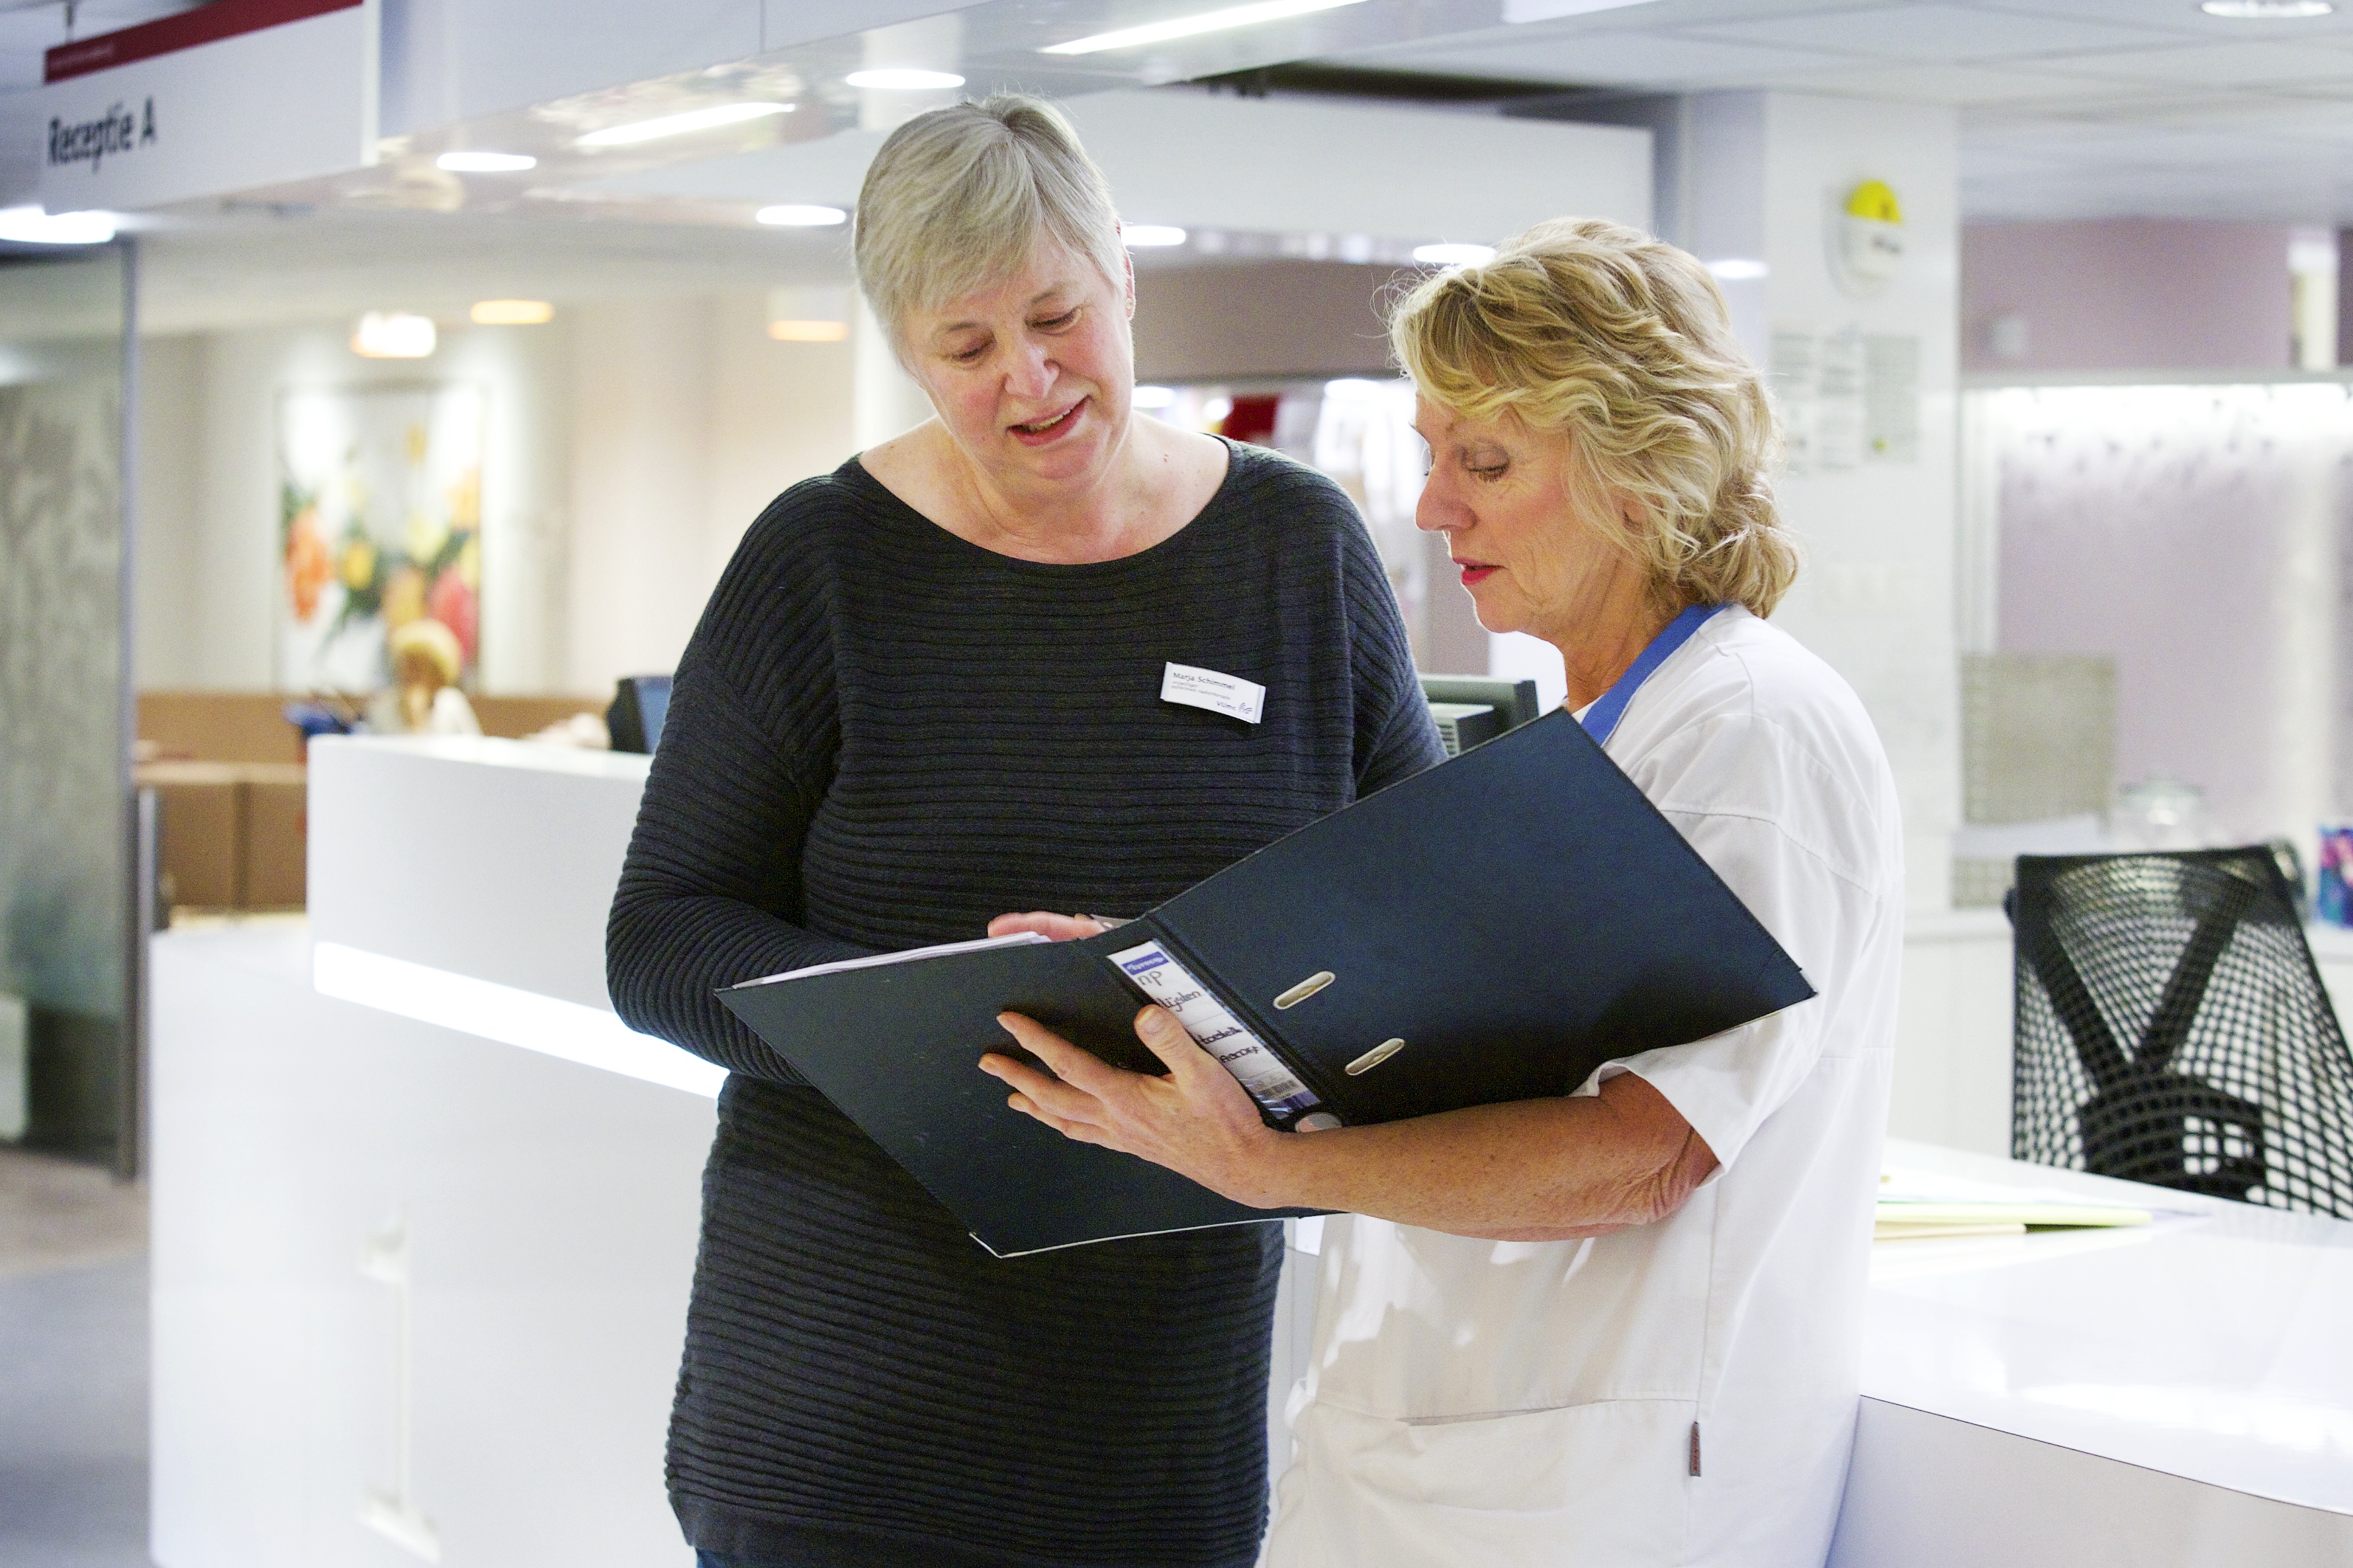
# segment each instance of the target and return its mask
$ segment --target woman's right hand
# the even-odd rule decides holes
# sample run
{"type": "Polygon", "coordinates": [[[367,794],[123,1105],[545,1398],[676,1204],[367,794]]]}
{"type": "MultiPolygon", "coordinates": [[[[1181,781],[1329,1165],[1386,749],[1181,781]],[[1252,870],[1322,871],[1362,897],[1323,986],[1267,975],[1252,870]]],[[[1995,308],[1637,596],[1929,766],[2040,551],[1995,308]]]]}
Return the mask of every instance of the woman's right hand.
{"type": "Polygon", "coordinates": [[[1029,931],[1055,942],[1077,940],[1095,935],[1110,928],[1093,917],[1039,911],[1000,914],[989,922],[987,932],[992,939],[1029,931]]]}

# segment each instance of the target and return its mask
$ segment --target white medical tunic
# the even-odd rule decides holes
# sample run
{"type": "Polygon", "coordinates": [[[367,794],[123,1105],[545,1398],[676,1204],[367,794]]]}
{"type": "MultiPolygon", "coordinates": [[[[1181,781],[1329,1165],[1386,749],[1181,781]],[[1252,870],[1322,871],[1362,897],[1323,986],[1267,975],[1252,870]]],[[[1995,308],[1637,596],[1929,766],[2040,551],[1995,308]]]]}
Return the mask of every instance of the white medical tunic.
{"type": "Polygon", "coordinates": [[[1901,831],[1892,776],[1871,722],[1845,681],[1790,637],[1736,605],[1711,617],[1639,688],[1606,750],[1799,963],[1819,994],[1798,1007],[1719,1036],[1605,1065],[1577,1092],[1626,1070],[1653,1084],[1707,1142],[1722,1166],[1671,1219],[1584,1242],[1495,1244],[1356,1215],[1326,1222],[1311,1370],[1293,1395],[1293,1461],[1279,1485],[1267,1568],[1614,1568],[1617,1564],[1819,1568],[1827,1555],[1852,1445],[1872,1209],[1890,1082],[1903,915],[1901,831]]]}

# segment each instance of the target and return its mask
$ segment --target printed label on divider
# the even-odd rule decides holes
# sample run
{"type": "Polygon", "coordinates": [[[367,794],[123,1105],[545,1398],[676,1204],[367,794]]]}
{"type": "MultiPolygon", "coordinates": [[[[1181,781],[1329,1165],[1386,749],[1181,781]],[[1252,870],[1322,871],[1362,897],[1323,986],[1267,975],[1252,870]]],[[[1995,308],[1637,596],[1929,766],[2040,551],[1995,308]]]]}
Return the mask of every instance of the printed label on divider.
{"type": "Polygon", "coordinates": [[[1320,1103],[1316,1096],[1271,1051],[1155,941],[1109,955],[1153,1000],[1171,1012],[1197,1043],[1221,1063],[1257,1101],[1271,1111],[1285,1115],[1309,1110],[1320,1103]]]}

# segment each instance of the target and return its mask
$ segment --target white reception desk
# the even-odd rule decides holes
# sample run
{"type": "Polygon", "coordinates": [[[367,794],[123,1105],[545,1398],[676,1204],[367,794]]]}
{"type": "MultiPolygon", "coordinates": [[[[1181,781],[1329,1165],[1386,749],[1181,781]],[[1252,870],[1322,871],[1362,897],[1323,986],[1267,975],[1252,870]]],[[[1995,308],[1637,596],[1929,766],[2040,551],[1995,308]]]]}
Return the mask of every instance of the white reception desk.
{"type": "MultiPolygon", "coordinates": [[[[603,990],[603,922],[644,779],[645,761],[492,741],[370,741],[313,744],[309,922],[159,936],[153,964],[153,1556],[162,1568],[389,1568],[423,1560],[459,1568],[689,1564],[662,1491],[661,1449],[685,1308],[718,1070],[618,1024],[603,990]]],[[[1842,1568],[2353,1563],[2353,1226],[2122,1187],[2176,1214],[2137,1236],[1900,1244],[1878,1249],[1857,1452],[1833,1563],[1842,1568]]],[[[1924,920],[1908,945],[1896,1129],[1996,1150],[2007,1131],[2009,954],[1998,915],[1924,920]]],[[[1898,1145],[1892,1161],[2034,1185],[2122,1186],[1925,1144],[1898,1145]]],[[[1276,1384],[1288,1387],[1306,1325],[1288,1280],[1277,1310],[1276,1384]]]]}

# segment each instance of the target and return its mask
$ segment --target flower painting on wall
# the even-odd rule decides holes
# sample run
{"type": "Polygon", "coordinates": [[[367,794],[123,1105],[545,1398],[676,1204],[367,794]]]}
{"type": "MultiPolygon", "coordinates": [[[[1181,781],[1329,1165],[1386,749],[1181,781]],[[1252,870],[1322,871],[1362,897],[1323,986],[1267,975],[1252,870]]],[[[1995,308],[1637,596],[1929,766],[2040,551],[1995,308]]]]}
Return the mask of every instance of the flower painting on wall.
{"type": "Polygon", "coordinates": [[[277,659],[280,689],[361,694],[383,688],[391,677],[386,640],[400,627],[424,618],[440,622],[453,635],[464,658],[464,685],[471,686],[479,653],[483,399],[479,387],[455,385],[287,391],[278,407],[281,626],[277,659]]]}

